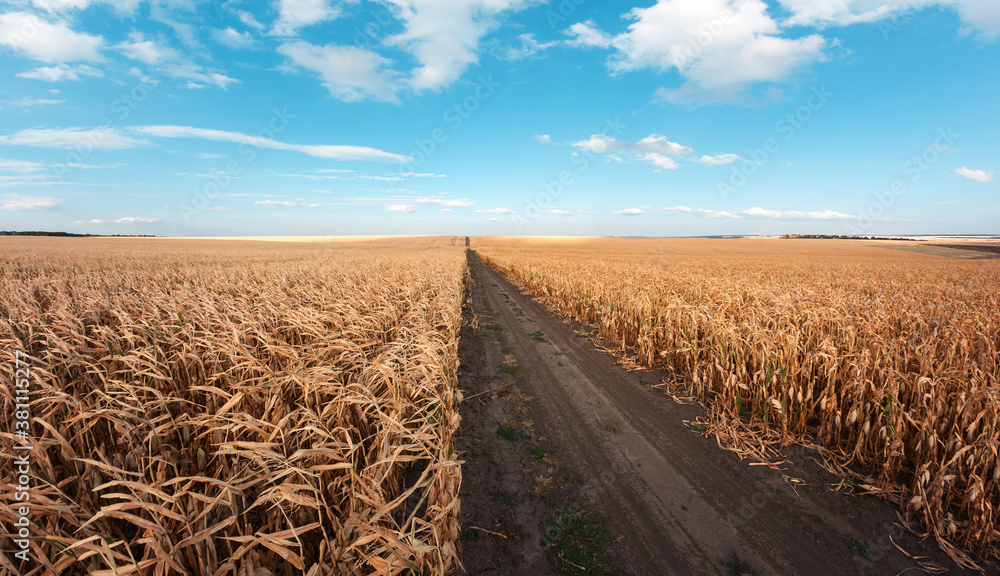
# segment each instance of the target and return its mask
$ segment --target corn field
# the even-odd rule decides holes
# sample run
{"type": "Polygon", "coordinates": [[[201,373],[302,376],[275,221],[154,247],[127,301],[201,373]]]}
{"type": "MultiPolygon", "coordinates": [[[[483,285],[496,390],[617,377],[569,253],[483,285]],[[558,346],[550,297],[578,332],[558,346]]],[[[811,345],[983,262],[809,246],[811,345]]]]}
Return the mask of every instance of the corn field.
{"type": "Polygon", "coordinates": [[[641,364],[671,369],[682,389],[702,399],[715,432],[736,431],[771,446],[798,442],[817,447],[832,469],[854,476],[864,488],[897,502],[902,516],[918,532],[932,535],[959,563],[971,568],[976,561],[970,551],[984,558],[999,558],[1000,443],[1000,260],[961,261],[920,255],[853,241],[761,240],[643,240],[637,239],[523,240],[476,238],[473,246],[483,259],[558,312],[596,326],[603,341],[641,364]]]}
{"type": "MultiPolygon", "coordinates": [[[[376,243],[295,244],[150,240],[3,239],[0,260],[0,347],[12,375],[17,350],[31,355],[31,564],[20,564],[7,537],[0,560],[0,574],[237,575],[449,573],[457,567],[460,470],[452,445],[459,423],[457,403],[458,336],[466,270],[464,248],[407,241],[384,247],[376,243]]],[[[15,437],[7,418],[0,427],[0,525],[11,527],[16,517],[12,476],[15,437]]],[[[6,414],[15,412],[10,380],[5,378],[0,395],[6,414]]]]}

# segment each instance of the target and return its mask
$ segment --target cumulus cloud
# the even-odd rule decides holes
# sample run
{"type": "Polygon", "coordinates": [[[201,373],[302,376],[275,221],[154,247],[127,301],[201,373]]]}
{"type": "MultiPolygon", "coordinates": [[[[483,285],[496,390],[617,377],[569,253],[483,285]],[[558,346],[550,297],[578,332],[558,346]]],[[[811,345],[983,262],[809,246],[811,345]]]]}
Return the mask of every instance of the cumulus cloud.
{"type": "Polygon", "coordinates": [[[84,64],[73,65],[61,64],[54,66],[45,66],[19,73],[15,76],[22,78],[40,80],[48,82],[56,82],[69,80],[73,81],[80,80],[80,76],[101,77],[104,75],[100,70],[84,64]]]}
{"type": "Polygon", "coordinates": [[[224,141],[253,146],[259,148],[294,151],[319,158],[338,160],[360,160],[402,163],[410,161],[409,157],[363,146],[341,145],[306,145],[290,144],[263,137],[234,132],[185,126],[162,125],[138,126],[129,128],[130,131],[150,137],[169,138],[195,138],[213,141],[224,141]]]}
{"type": "Polygon", "coordinates": [[[253,36],[248,32],[240,32],[231,27],[223,29],[215,29],[212,34],[214,39],[219,43],[227,47],[235,50],[240,49],[245,49],[253,47],[255,43],[253,36]]]}
{"type": "Polygon", "coordinates": [[[368,98],[395,103],[400,102],[397,92],[399,88],[398,73],[391,68],[392,61],[366,48],[330,44],[323,46],[314,45],[304,41],[282,43],[276,51],[287,57],[294,65],[315,72],[323,81],[325,86],[334,97],[346,102],[356,102],[368,98]]]}
{"type": "Polygon", "coordinates": [[[622,210],[614,211],[613,214],[632,216],[645,214],[645,211],[639,208],[628,208],[622,210]]]}
{"type": "Polygon", "coordinates": [[[615,50],[607,65],[614,74],[652,68],[664,72],[676,71],[686,80],[678,88],[661,88],[657,93],[659,98],[673,103],[686,104],[737,100],[743,97],[746,89],[754,84],[780,82],[798,69],[823,59],[827,41],[817,34],[794,38],[782,36],[782,29],[768,14],[768,5],[762,0],[659,0],[654,6],[633,8],[624,17],[632,21],[626,32],[612,37],[598,30],[589,22],[575,25],[566,31],[574,38],[570,42],[582,47],[606,47],[615,50]]]}
{"type": "Polygon", "coordinates": [[[104,38],[97,36],[75,32],[63,21],[48,21],[28,12],[8,12],[0,15],[0,44],[17,51],[34,60],[51,63],[82,61],[99,61],[103,59],[100,52],[104,44],[104,38]]]}
{"type": "Polygon", "coordinates": [[[668,140],[665,136],[658,134],[652,134],[636,142],[623,141],[603,134],[593,134],[589,139],[570,143],[576,148],[596,154],[607,154],[624,153],[634,160],[644,162],[655,166],[657,171],[677,168],[678,164],[671,156],[689,154],[693,152],[691,148],[668,140]]]}
{"type": "Polygon", "coordinates": [[[448,208],[443,208],[439,210],[439,213],[446,214],[451,214],[455,213],[455,210],[448,208]]]}
{"type": "Polygon", "coordinates": [[[332,20],[339,16],[341,12],[340,6],[332,5],[329,0],[278,0],[279,17],[273,28],[272,33],[281,36],[294,36],[299,29],[325,21],[332,20]]]}
{"type": "Polygon", "coordinates": [[[0,209],[12,211],[43,211],[58,210],[65,201],[60,199],[17,194],[5,194],[0,201],[0,209]]]}
{"type": "Polygon", "coordinates": [[[419,90],[438,90],[456,81],[467,68],[478,61],[478,53],[481,40],[496,24],[497,17],[505,12],[518,10],[530,4],[530,0],[387,0],[392,6],[397,19],[405,25],[404,32],[386,38],[387,44],[401,47],[411,53],[419,64],[412,72],[406,82],[412,88],[419,90]]]}
{"type": "Polygon", "coordinates": [[[547,134],[542,134],[540,135],[535,135],[533,138],[538,142],[544,144],[548,144],[552,142],[551,137],[547,134]]]}
{"type": "Polygon", "coordinates": [[[696,161],[702,164],[710,166],[727,164],[742,160],[742,159],[738,154],[726,153],[724,154],[719,154],[710,156],[708,155],[704,155],[697,159],[696,161]]]}
{"type": "Polygon", "coordinates": [[[961,167],[953,171],[955,174],[967,179],[982,183],[986,183],[992,181],[993,175],[991,171],[978,170],[970,169],[966,167],[961,167]]]}
{"type": "Polygon", "coordinates": [[[581,23],[575,23],[568,28],[564,33],[572,37],[566,41],[567,45],[575,47],[592,48],[610,48],[615,38],[597,29],[592,19],[581,23]]]}

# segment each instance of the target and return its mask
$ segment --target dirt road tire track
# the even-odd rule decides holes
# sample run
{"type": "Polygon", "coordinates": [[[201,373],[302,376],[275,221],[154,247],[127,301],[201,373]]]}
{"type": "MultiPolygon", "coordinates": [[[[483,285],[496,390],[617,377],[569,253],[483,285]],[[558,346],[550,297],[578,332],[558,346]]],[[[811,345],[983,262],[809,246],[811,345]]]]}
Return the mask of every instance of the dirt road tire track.
{"type": "MultiPolygon", "coordinates": [[[[556,463],[582,480],[577,494],[582,506],[607,518],[611,532],[622,537],[612,551],[631,574],[728,574],[722,560],[734,554],[766,574],[809,575],[894,574],[916,565],[889,545],[874,548],[867,559],[844,543],[854,537],[866,542],[883,541],[896,518],[890,506],[872,498],[856,499],[828,492],[804,463],[785,473],[810,480],[810,488],[793,491],[778,472],[752,466],[685,427],[683,421],[698,416],[700,407],[678,405],[642,383],[641,378],[660,382],[655,372],[627,372],[563,322],[482,263],[470,252],[470,264],[480,281],[475,288],[480,299],[498,315],[492,320],[503,327],[501,339],[513,352],[521,369],[517,385],[531,398],[536,431],[556,463]]],[[[933,543],[920,544],[907,535],[902,542],[909,550],[949,565],[933,543]]],[[[522,524],[538,529],[539,519],[521,518],[522,524]]],[[[537,568],[538,554],[521,552],[537,568]]],[[[508,562],[507,573],[536,573],[529,570],[519,572],[508,562]]],[[[486,373],[496,358],[487,358],[486,373]]]]}

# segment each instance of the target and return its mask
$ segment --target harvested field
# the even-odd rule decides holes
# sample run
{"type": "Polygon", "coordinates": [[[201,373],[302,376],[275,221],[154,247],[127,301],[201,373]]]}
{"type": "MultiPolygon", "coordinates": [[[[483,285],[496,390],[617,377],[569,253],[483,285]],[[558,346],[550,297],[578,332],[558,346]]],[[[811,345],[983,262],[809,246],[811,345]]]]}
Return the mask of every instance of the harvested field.
{"type": "MultiPolygon", "coordinates": [[[[26,572],[8,547],[0,557],[0,574],[171,574],[214,575],[447,573],[456,569],[460,474],[452,442],[458,426],[456,379],[459,329],[466,272],[464,238],[441,242],[300,244],[107,239],[72,240],[21,238],[3,240],[0,261],[0,343],[4,360],[13,368],[19,351],[30,355],[30,435],[19,441],[10,425],[0,432],[4,470],[12,470],[15,443],[32,445],[31,555],[39,562],[26,572]]],[[[12,527],[17,517],[11,476],[5,472],[0,490],[0,523],[12,527]]],[[[0,388],[4,411],[13,413],[17,402],[11,385],[0,388]]]]}
{"type": "Polygon", "coordinates": [[[674,390],[698,396],[706,406],[706,426],[733,449],[762,460],[775,457],[780,446],[798,443],[817,448],[831,468],[847,480],[894,502],[913,530],[934,537],[956,562],[966,567],[998,557],[997,511],[1000,506],[1000,421],[1000,262],[948,260],[847,241],[578,239],[518,239],[485,237],[472,239],[472,247],[488,262],[554,310],[597,327],[601,338],[620,354],[641,364],[668,369],[674,390]]]}

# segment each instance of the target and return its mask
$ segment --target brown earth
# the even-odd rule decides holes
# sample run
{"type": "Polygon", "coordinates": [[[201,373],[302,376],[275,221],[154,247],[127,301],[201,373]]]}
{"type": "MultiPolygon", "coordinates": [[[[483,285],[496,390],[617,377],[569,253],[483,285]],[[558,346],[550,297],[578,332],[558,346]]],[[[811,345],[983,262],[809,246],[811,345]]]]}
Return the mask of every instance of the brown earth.
{"type": "Polygon", "coordinates": [[[871,496],[854,496],[832,490],[841,481],[818,467],[809,451],[796,447],[786,449],[781,471],[753,465],[684,424],[702,414],[701,406],[677,404],[651,385],[663,382],[665,374],[650,370],[624,370],[616,358],[599,350],[588,336],[590,328],[558,319],[468,252],[475,279],[467,313],[471,324],[461,333],[462,432],[457,444],[464,462],[462,491],[463,561],[468,574],[529,575],[558,573],[541,543],[557,510],[570,505],[605,518],[614,543],[607,549],[615,564],[633,575],[769,574],[818,575],[920,573],[919,565],[896,548],[948,569],[949,574],[964,573],[929,539],[922,541],[900,528],[894,506],[871,496]],[[738,558],[758,572],[735,572],[724,560],[738,558]],[[500,428],[518,431],[517,441],[501,438],[500,428]],[[520,368],[514,377],[502,371],[515,363],[520,368]]]}

